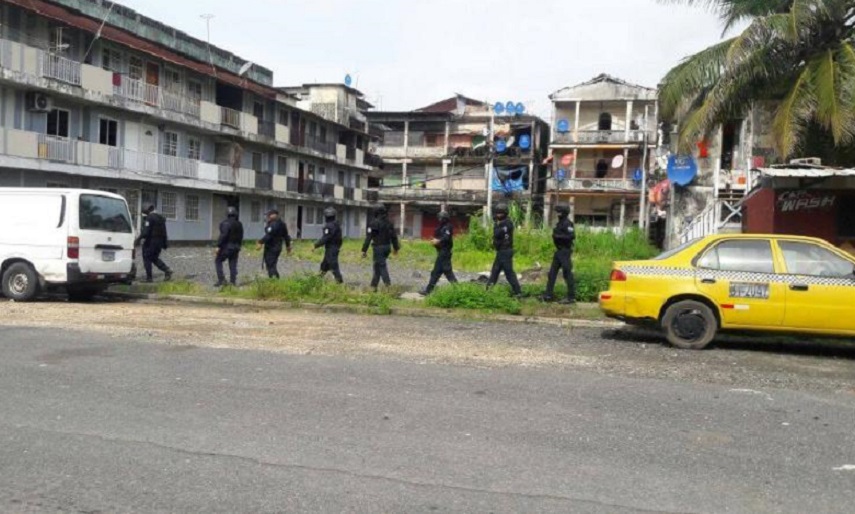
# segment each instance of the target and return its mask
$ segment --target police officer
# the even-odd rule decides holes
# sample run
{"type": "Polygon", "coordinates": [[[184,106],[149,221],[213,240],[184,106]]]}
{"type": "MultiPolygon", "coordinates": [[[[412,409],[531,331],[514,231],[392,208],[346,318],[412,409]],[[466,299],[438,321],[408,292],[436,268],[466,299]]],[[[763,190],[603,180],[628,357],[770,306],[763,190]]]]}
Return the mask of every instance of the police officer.
{"type": "Polygon", "coordinates": [[[374,207],[375,218],[369,225],[362,249],[362,257],[366,258],[369,245],[373,246],[373,277],[371,281],[371,287],[376,291],[381,279],[387,287],[391,285],[391,281],[388,271],[387,260],[392,250],[396,256],[400,248],[400,246],[395,227],[388,219],[385,205],[380,204],[374,207]]]}
{"type": "Polygon", "coordinates": [[[424,296],[428,295],[432,292],[442,275],[445,275],[448,281],[453,284],[458,282],[453,272],[452,265],[453,239],[453,228],[449,213],[445,211],[441,211],[438,217],[440,223],[433,235],[432,244],[437,248],[437,256],[434,267],[431,273],[429,282],[426,288],[419,293],[424,296]]]}
{"type": "Polygon", "coordinates": [[[263,238],[257,242],[258,247],[264,247],[263,260],[266,270],[267,268],[269,278],[280,278],[277,267],[278,261],[283,249],[283,242],[287,250],[287,254],[290,255],[292,251],[291,246],[292,241],[285,223],[280,219],[278,210],[272,209],[267,214],[267,221],[263,238]]]}
{"type": "Polygon", "coordinates": [[[226,285],[223,267],[223,262],[228,260],[229,265],[230,279],[229,283],[233,286],[237,286],[237,275],[238,271],[237,267],[239,254],[243,243],[244,232],[242,223],[238,219],[238,210],[234,207],[228,207],[226,219],[219,226],[220,234],[217,245],[215,265],[218,281],[215,287],[222,287],[226,285]]]}
{"type": "Polygon", "coordinates": [[[173,273],[169,267],[159,258],[162,251],[168,249],[168,241],[166,221],[161,215],[155,212],[155,205],[150,205],[142,211],[145,218],[143,229],[141,234],[137,240],[136,245],[142,241],[142,255],[146,277],[145,282],[150,284],[153,280],[152,275],[152,269],[153,265],[165,273],[164,281],[171,280],[173,273]]]}
{"type": "Polygon", "coordinates": [[[500,273],[504,273],[506,278],[512,289],[514,296],[521,297],[522,291],[516,274],[513,268],[514,244],[514,225],[508,218],[508,208],[506,204],[500,203],[494,208],[494,221],[493,244],[496,251],[496,255],[487,285],[488,289],[497,283],[500,273]]]}
{"type": "Polygon", "coordinates": [[[337,213],[333,207],[327,207],[324,211],[325,223],[322,236],[314,245],[313,251],[324,246],[324,257],[320,265],[321,276],[325,276],[327,272],[332,272],[337,283],[343,283],[343,278],[340,270],[339,261],[339,255],[343,240],[342,231],[339,223],[336,219],[337,213]]]}
{"type": "Polygon", "coordinates": [[[559,270],[563,271],[563,276],[567,286],[567,297],[558,303],[565,304],[575,304],[575,281],[572,270],[572,254],[575,237],[575,228],[573,223],[569,218],[569,207],[562,205],[555,208],[559,219],[553,230],[553,241],[556,249],[548,276],[548,280],[545,294],[541,297],[541,301],[550,302],[554,300],[554,288],[559,270]]]}

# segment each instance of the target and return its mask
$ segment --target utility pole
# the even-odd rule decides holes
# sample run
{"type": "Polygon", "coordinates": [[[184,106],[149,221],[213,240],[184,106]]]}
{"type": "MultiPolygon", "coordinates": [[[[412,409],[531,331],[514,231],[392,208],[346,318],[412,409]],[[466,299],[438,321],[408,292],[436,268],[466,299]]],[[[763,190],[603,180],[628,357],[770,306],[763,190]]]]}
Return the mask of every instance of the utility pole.
{"type": "Polygon", "coordinates": [[[648,152],[649,144],[649,106],[645,106],[643,144],[642,171],[641,190],[639,220],[639,226],[647,236],[648,215],[646,203],[647,195],[648,152]]]}
{"type": "Polygon", "coordinates": [[[494,151],[493,144],[494,136],[495,112],[490,103],[490,120],[487,141],[487,152],[488,150],[487,160],[485,164],[486,197],[486,209],[484,215],[484,225],[489,227],[489,223],[492,218],[492,174],[494,162],[494,151]]]}

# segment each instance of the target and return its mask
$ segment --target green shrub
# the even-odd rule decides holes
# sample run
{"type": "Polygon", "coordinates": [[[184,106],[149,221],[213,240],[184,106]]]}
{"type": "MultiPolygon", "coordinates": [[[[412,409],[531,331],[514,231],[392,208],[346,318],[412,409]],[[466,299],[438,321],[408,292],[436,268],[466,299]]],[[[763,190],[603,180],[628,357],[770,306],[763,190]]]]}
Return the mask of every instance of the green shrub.
{"type": "Polygon", "coordinates": [[[509,290],[505,287],[498,287],[487,290],[483,285],[472,283],[459,283],[438,288],[425,300],[428,306],[451,309],[457,308],[488,311],[493,312],[501,312],[515,315],[521,313],[521,305],[519,301],[510,296],[509,290]]]}

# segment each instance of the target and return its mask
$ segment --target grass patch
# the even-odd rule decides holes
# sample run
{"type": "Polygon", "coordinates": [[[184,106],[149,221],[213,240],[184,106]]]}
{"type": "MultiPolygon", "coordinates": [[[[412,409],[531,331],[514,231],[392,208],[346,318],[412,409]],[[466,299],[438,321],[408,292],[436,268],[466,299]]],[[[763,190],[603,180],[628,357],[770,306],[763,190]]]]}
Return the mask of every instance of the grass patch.
{"type": "Polygon", "coordinates": [[[196,295],[205,293],[205,288],[200,284],[196,282],[186,281],[172,281],[170,282],[164,282],[154,286],[157,294],[165,296],[172,295],[196,295]]]}
{"type": "Polygon", "coordinates": [[[515,315],[520,314],[522,307],[520,301],[510,296],[510,291],[504,287],[497,287],[486,291],[483,285],[471,283],[459,283],[437,288],[426,300],[426,306],[448,309],[464,309],[484,311],[490,313],[503,313],[515,315]]]}

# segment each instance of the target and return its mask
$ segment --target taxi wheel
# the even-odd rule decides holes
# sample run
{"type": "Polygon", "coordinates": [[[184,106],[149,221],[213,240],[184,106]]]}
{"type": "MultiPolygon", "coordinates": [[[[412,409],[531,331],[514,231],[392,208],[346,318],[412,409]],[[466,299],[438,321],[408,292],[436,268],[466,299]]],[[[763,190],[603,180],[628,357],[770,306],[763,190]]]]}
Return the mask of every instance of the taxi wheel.
{"type": "Polygon", "coordinates": [[[662,325],[669,343],[676,347],[683,349],[699,350],[705,348],[715,337],[718,326],[717,320],[711,308],[703,303],[695,301],[687,300],[678,302],[668,307],[662,319],[662,325]]]}

